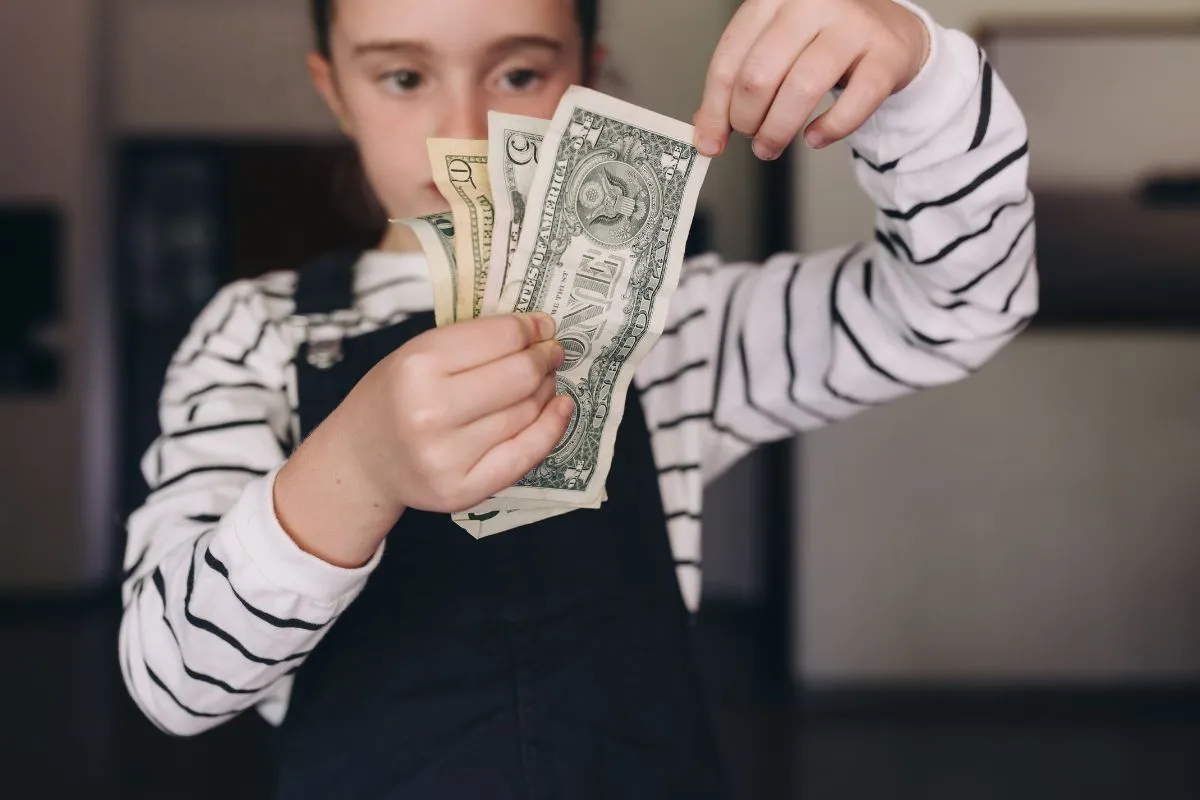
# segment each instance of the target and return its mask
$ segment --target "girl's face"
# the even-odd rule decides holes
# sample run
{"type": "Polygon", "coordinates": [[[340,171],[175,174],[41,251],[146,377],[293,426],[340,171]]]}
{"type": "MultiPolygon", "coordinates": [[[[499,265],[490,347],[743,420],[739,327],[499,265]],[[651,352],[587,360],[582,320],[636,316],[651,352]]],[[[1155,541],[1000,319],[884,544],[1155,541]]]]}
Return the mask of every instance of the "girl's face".
{"type": "Polygon", "coordinates": [[[575,17],[573,0],[338,0],[331,37],[331,61],[310,54],[309,66],[314,83],[358,148],[369,182],[390,217],[403,218],[445,210],[446,204],[433,183],[426,145],[428,137],[486,139],[488,109],[545,118],[550,118],[567,87],[583,80],[582,38],[575,17]]]}

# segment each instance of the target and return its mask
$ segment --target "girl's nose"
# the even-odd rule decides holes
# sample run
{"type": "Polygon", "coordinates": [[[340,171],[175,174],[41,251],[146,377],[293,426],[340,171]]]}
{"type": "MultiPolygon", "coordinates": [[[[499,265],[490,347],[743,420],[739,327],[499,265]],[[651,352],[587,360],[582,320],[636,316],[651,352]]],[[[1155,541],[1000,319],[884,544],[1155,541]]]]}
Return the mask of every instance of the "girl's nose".
{"type": "Polygon", "coordinates": [[[444,138],[477,139],[486,139],[488,135],[486,103],[481,92],[471,89],[459,89],[448,94],[437,136],[444,138]]]}

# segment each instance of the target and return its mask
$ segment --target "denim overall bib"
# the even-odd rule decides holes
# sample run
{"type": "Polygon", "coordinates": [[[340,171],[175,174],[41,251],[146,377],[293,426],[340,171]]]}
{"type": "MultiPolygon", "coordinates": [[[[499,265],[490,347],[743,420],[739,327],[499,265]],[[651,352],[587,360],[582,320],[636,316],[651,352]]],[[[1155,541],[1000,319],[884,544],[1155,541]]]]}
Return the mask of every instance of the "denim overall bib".
{"type": "MultiPolygon", "coordinates": [[[[689,621],[678,587],[646,424],[637,393],[631,389],[607,487],[610,499],[600,510],[575,512],[477,541],[444,515],[407,510],[390,534],[384,556],[359,598],[343,613],[296,674],[287,718],[277,733],[278,796],[284,800],[380,798],[399,800],[674,800],[726,797],[725,789],[693,662],[689,621]]],[[[342,340],[337,359],[302,345],[296,362],[302,434],[307,437],[379,360],[435,325],[433,313],[422,313],[386,329],[342,340]]],[[[355,254],[328,257],[300,271],[296,314],[327,314],[352,308],[355,254]]]]}

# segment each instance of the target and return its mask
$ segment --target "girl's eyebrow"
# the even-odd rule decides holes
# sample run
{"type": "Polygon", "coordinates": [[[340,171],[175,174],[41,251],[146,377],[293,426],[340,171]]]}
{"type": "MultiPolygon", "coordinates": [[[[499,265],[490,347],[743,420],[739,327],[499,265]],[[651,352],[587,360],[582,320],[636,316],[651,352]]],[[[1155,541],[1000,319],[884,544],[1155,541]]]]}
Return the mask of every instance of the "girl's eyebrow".
{"type": "Polygon", "coordinates": [[[502,38],[491,44],[487,49],[487,54],[494,58],[501,57],[525,49],[539,49],[550,50],[557,54],[566,50],[563,41],[547,36],[537,35],[519,35],[502,38]]]}
{"type": "MultiPolygon", "coordinates": [[[[565,50],[564,42],[548,36],[534,35],[519,35],[502,38],[489,45],[486,52],[490,58],[497,58],[525,49],[542,49],[560,53],[565,50]]],[[[380,53],[397,55],[428,56],[432,49],[424,42],[412,40],[373,40],[354,45],[353,52],[356,57],[380,53]]]]}
{"type": "Polygon", "coordinates": [[[424,42],[405,40],[375,40],[356,44],[353,49],[355,57],[379,53],[406,55],[426,55],[430,54],[430,48],[424,42]]]}

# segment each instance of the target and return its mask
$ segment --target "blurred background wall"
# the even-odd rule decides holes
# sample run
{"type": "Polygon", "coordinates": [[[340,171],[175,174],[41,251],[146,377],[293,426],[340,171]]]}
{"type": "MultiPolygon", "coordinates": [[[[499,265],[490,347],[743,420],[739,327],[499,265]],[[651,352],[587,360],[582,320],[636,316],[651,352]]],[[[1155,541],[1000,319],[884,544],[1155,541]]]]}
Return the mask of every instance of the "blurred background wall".
{"type": "MultiPolygon", "coordinates": [[[[1097,321],[1057,320],[1046,292],[1043,319],[974,379],[942,391],[925,393],[807,438],[796,449],[793,675],[815,687],[841,684],[1145,683],[1195,680],[1200,671],[1200,630],[1194,619],[1200,596],[1200,511],[1196,464],[1200,444],[1200,340],[1192,319],[1097,321]]],[[[989,55],[1025,111],[1030,125],[1035,199],[1067,187],[1116,195],[1158,169],[1200,166],[1200,108],[1194,100],[1200,48],[1195,24],[1180,23],[1180,34],[1091,39],[1079,45],[1018,36],[1001,40],[989,55]]],[[[872,209],[853,185],[845,149],[804,154],[795,162],[795,228],[800,245],[819,249],[860,237],[872,227],[872,209]]],[[[923,5],[943,24],[972,32],[995,20],[1100,19],[1115,14],[1150,22],[1200,10],[1195,0],[927,0],[923,5]]],[[[1064,303],[1099,273],[1121,273],[1113,288],[1131,298],[1164,256],[1162,238],[1144,237],[1145,250],[1040,265],[1047,285],[1065,271],[1080,278],[1057,298],[1064,303]]],[[[1073,224],[1098,237],[1111,222],[1080,205],[1073,224]]],[[[1197,231],[1195,211],[1167,221],[1197,231]]],[[[1039,241],[1056,236],[1039,210],[1039,241]]]]}
{"type": "Polygon", "coordinates": [[[62,358],[60,386],[50,393],[0,392],[0,590],[54,591],[102,581],[107,565],[104,560],[113,532],[112,391],[111,329],[106,298],[107,243],[105,218],[106,158],[105,4],[99,0],[4,0],[0,12],[0,205],[33,204],[58,207],[65,236],[62,269],[62,315],[43,335],[62,358]]]}

